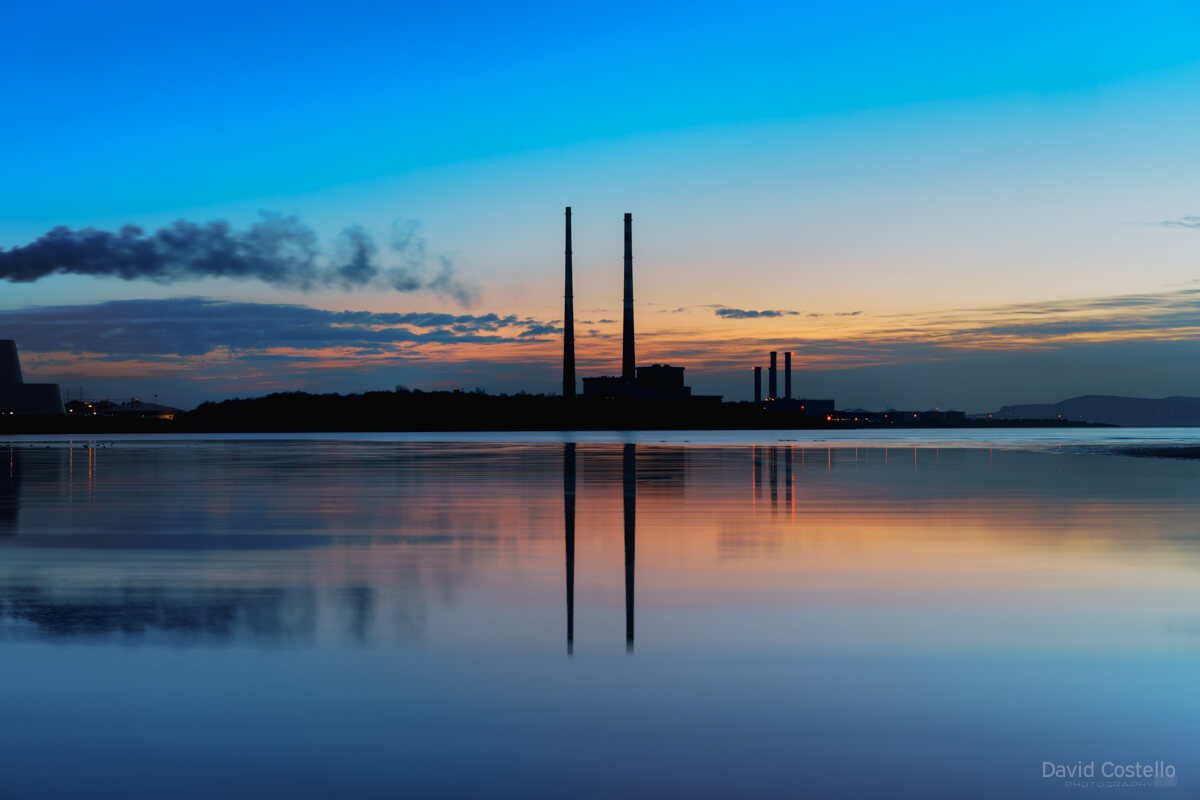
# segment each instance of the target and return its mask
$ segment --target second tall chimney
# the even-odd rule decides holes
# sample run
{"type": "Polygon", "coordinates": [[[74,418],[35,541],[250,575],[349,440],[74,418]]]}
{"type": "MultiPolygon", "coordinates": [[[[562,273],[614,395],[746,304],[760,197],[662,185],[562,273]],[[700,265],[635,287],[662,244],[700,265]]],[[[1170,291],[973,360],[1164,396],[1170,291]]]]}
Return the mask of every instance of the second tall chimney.
{"type": "Polygon", "coordinates": [[[770,359],[768,383],[768,399],[772,401],[778,399],[777,390],[777,351],[771,351],[769,355],[770,359]]]}
{"type": "Polygon", "coordinates": [[[784,400],[792,400],[792,377],[791,368],[792,352],[788,350],[785,354],[785,361],[784,400]]]}
{"type": "Polygon", "coordinates": [[[632,245],[632,213],[625,213],[624,218],[624,300],[622,377],[625,382],[632,384],[636,379],[634,338],[633,297],[633,268],[632,245]]]}
{"type": "Polygon", "coordinates": [[[563,360],[563,398],[571,401],[576,395],[573,313],[573,281],[571,207],[565,208],[565,268],[563,360]]]}

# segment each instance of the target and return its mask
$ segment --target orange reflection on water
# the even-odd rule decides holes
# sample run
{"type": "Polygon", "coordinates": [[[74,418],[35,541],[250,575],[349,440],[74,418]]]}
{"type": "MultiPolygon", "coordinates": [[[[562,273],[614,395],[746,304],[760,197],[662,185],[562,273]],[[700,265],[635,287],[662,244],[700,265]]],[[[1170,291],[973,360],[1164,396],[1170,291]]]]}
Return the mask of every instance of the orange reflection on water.
{"type": "MultiPolygon", "coordinates": [[[[1190,630],[1189,609],[1200,608],[1194,479],[1187,464],[1102,456],[972,450],[914,451],[912,465],[881,448],[709,447],[635,445],[444,445],[333,441],[211,442],[182,447],[124,445],[87,449],[87,504],[72,505],[75,450],[10,452],[9,492],[20,509],[13,546],[37,545],[26,559],[9,549],[0,580],[28,581],[40,573],[53,586],[120,587],[133,580],[176,587],[275,587],[348,620],[343,604],[374,597],[375,619],[408,620],[469,608],[478,620],[514,604],[560,615],[571,597],[570,628],[578,641],[604,636],[595,616],[626,613],[627,640],[702,636],[693,612],[719,609],[725,624],[758,625],[762,614],[807,626],[822,609],[853,618],[865,638],[934,634],[922,627],[932,618],[948,618],[944,637],[1046,638],[1065,626],[1097,642],[1103,619],[1122,634],[1161,642],[1169,630],[1190,630]],[[52,562],[40,557],[53,544],[65,555],[52,562]],[[67,476],[58,481],[55,458],[67,476]]],[[[432,627],[427,635],[457,636],[464,629],[432,627]]],[[[362,620],[361,635],[385,633],[362,620]]],[[[854,638],[853,624],[836,635],[854,638]]]]}

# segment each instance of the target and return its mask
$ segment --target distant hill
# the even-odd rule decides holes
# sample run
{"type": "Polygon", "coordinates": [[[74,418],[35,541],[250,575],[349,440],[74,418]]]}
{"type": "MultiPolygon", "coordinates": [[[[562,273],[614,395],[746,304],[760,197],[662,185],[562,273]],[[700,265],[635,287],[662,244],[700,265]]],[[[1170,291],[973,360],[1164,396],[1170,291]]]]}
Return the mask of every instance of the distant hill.
{"type": "MultiPolygon", "coordinates": [[[[1157,399],[1099,395],[1086,395],[1050,404],[1007,405],[990,415],[993,419],[1025,418],[1030,419],[1058,419],[1127,426],[1200,426],[1200,397],[1175,396],[1157,399]]],[[[975,417],[985,417],[989,415],[971,415],[975,417]]]]}

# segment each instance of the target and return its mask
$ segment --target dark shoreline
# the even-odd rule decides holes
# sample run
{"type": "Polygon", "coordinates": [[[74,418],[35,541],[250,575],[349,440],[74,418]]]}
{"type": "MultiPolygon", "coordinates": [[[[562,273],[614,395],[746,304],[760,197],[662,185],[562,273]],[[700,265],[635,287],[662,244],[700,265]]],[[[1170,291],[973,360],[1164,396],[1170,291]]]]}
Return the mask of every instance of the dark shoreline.
{"type": "Polygon", "coordinates": [[[615,399],[582,396],[570,402],[557,395],[490,395],[474,392],[426,392],[401,389],[393,392],[370,392],[352,395],[287,393],[209,403],[167,419],[130,415],[71,414],[56,416],[0,416],[0,435],[9,434],[237,433],[364,432],[618,430],[778,430],[1031,428],[1099,427],[1088,423],[1061,419],[967,419],[959,412],[836,412],[823,416],[807,416],[797,401],[760,404],[746,402],[724,403],[698,399],[615,399]]]}
{"type": "Polygon", "coordinates": [[[601,431],[636,431],[659,430],[669,431],[770,430],[941,430],[1046,428],[1051,429],[1076,428],[1115,428],[1120,426],[1050,420],[971,421],[939,424],[875,425],[856,423],[831,423],[816,425],[801,425],[770,421],[752,425],[712,425],[657,422],[642,424],[535,424],[423,425],[403,426],[311,424],[257,424],[250,422],[203,425],[180,423],[168,420],[128,420],[99,418],[28,417],[0,421],[0,436],[47,434],[62,435],[153,434],[280,433],[472,432],[601,431]]]}

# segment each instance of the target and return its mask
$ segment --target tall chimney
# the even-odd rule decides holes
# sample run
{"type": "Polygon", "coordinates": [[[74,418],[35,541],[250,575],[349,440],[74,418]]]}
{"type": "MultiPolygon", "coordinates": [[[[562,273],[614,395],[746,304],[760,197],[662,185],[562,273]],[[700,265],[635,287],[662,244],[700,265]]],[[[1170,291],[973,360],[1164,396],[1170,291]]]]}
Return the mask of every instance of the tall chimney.
{"type": "Polygon", "coordinates": [[[754,401],[756,405],[761,405],[762,401],[762,368],[759,366],[754,366],[754,401]]]}
{"type": "Polygon", "coordinates": [[[785,353],[785,369],[784,396],[785,400],[791,400],[792,396],[792,377],[791,368],[792,352],[789,351],[785,353]]]}
{"type": "Polygon", "coordinates": [[[634,339],[633,297],[633,268],[632,245],[632,213],[625,213],[624,218],[624,307],[623,330],[623,353],[622,376],[625,382],[632,384],[636,378],[634,339]]]}
{"type": "Polygon", "coordinates": [[[770,351],[770,360],[768,386],[768,400],[773,400],[777,399],[777,351],[770,351]]]}
{"type": "Polygon", "coordinates": [[[563,359],[563,398],[572,401],[576,395],[573,312],[573,285],[571,207],[565,208],[565,273],[563,359]]]}

